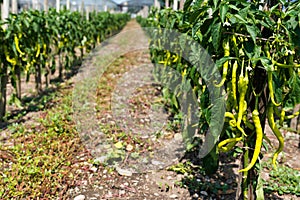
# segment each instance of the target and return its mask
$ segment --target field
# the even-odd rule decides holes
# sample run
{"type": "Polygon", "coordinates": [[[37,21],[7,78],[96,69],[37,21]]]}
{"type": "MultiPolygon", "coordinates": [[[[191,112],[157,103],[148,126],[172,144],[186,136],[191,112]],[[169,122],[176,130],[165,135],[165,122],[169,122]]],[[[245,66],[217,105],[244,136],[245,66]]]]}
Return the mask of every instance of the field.
{"type": "MultiPolygon", "coordinates": [[[[128,16],[115,17],[106,13],[94,17],[119,21],[109,31],[99,32],[89,38],[83,34],[80,40],[87,43],[68,43],[72,38],[67,39],[60,45],[60,39],[43,47],[44,41],[32,45],[33,56],[23,56],[22,51],[27,51],[23,38],[31,35],[19,36],[19,45],[13,42],[7,54],[3,53],[2,68],[6,67],[8,77],[6,94],[8,101],[2,116],[0,140],[0,199],[248,199],[300,199],[300,175],[299,120],[290,128],[290,119],[297,118],[299,99],[298,91],[299,83],[298,50],[295,40],[282,44],[284,37],[296,37],[286,21],[284,31],[291,31],[288,36],[278,27],[278,36],[283,36],[270,45],[271,50],[264,49],[264,37],[254,32],[255,27],[243,26],[233,19],[232,15],[241,17],[239,23],[251,18],[236,11],[235,7],[247,7],[248,3],[225,6],[215,1],[214,21],[195,5],[185,6],[185,11],[152,10],[148,19],[137,18],[129,20],[128,16]],[[197,68],[197,61],[208,54],[201,50],[199,54],[195,40],[212,55],[206,61],[207,68],[197,68]],[[274,49],[283,47],[295,53],[275,53],[274,49]],[[15,70],[17,66],[23,67],[24,61],[31,70],[21,67],[20,78],[15,70]],[[49,62],[58,66],[48,75],[49,62]],[[42,70],[38,78],[35,66],[37,61],[42,70]],[[192,17],[197,14],[202,24],[197,25],[192,17]],[[271,65],[276,67],[271,70],[272,81],[268,75],[271,65]],[[208,21],[213,28],[204,30],[208,21]],[[189,31],[192,26],[198,26],[199,30],[189,31]],[[190,26],[185,26],[183,22],[190,19],[190,26]],[[41,52],[48,48],[49,56],[41,52]],[[218,68],[209,70],[215,62],[218,68]],[[212,77],[218,80],[208,78],[214,73],[220,74],[212,77]],[[225,22],[231,23],[230,27],[223,26],[225,22]],[[172,27],[182,32],[171,32],[172,27]],[[219,136],[214,135],[216,130],[221,131],[219,136]],[[60,71],[62,62],[67,65],[60,71]],[[231,33],[237,36],[235,43],[231,33]],[[234,66],[237,75],[234,81],[234,66]],[[187,19],[186,13],[193,13],[187,19]],[[220,35],[213,31],[218,28],[220,35]],[[266,78],[260,79],[257,73],[266,78]],[[38,59],[32,63],[33,57],[38,59]],[[226,94],[221,99],[220,94],[226,94]]],[[[82,23],[89,27],[88,22],[82,19],[82,23]]],[[[11,41],[16,39],[13,31],[11,41]]],[[[300,9],[296,3],[293,8],[300,9]]],[[[70,37],[66,31],[65,38],[70,37]]]]}

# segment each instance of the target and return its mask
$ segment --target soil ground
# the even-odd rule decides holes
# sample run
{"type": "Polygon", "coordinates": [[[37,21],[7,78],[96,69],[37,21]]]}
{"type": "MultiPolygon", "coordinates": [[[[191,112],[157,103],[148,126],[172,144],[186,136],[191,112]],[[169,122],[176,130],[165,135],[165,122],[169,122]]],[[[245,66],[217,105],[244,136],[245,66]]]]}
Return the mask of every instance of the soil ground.
{"type": "MultiPolygon", "coordinates": [[[[98,131],[102,132],[109,131],[104,136],[92,142],[99,144],[105,138],[109,139],[121,133],[127,134],[126,143],[122,142],[122,152],[117,166],[108,164],[99,163],[89,164],[88,169],[79,171],[73,183],[69,185],[63,195],[58,199],[171,199],[235,199],[239,190],[237,186],[241,178],[237,172],[240,167],[239,159],[232,159],[225,154],[221,156],[218,172],[211,176],[205,176],[198,165],[200,162],[191,155],[184,156],[184,148],[176,148],[182,146],[180,133],[169,129],[166,125],[170,116],[160,105],[162,105],[160,85],[150,81],[141,86],[136,86],[140,77],[146,74],[150,77],[151,65],[148,49],[143,48],[134,48],[130,51],[120,51],[119,57],[105,64],[106,68],[100,78],[95,97],[99,108],[95,117],[105,128],[98,131]],[[168,167],[190,162],[189,169],[182,167],[172,171],[168,170],[168,167]],[[153,130],[153,121],[160,116],[160,128],[153,130]],[[138,152],[138,157],[131,156],[138,152]],[[130,93],[129,88],[135,88],[130,93]],[[125,89],[129,93],[124,93],[125,89]],[[184,169],[188,171],[179,171],[184,169]]],[[[286,142],[284,152],[279,159],[281,163],[295,169],[300,169],[300,151],[298,147],[299,135],[284,131],[286,142]]],[[[121,48],[113,40],[121,40],[117,35],[111,42],[100,46],[85,59],[82,67],[97,64],[103,55],[101,49],[105,48],[114,51],[121,48]]],[[[39,126],[37,119],[44,115],[45,111],[30,112],[16,121],[39,126]]],[[[78,75],[64,83],[67,92],[72,92],[78,80],[78,75]]],[[[134,20],[129,22],[120,35],[141,28],[134,20]]],[[[288,195],[268,194],[265,199],[299,199],[299,197],[288,195]]],[[[95,160],[105,154],[98,153],[100,154],[84,154],[84,160],[95,160]]],[[[124,42],[130,45],[139,39],[134,35],[128,36],[124,42]]],[[[24,94],[31,93],[32,82],[23,88],[24,94]]],[[[3,128],[1,142],[9,141],[7,133],[3,128]]],[[[276,144],[276,139],[268,127],[265,132],[276,144]]],[[[265,155],[265,159],[271,158],[274,148],[270,147],[269,151],[265,155]]],[[[148,38],[144,35],[140,35],[141,41],[146,42],[148,38]]],[[[262,178],[269,179],[266,169],[262,178]]],[[[92,146],[86,146],[87,151],[91,151],[92,146]]],[[[114,144],[110,148],[118,149],[114,144]]],[[[144,43],[141,47],[148,46],[144,43]]],[[[82,151],[77,154],[82,155],[82,151]]]]}

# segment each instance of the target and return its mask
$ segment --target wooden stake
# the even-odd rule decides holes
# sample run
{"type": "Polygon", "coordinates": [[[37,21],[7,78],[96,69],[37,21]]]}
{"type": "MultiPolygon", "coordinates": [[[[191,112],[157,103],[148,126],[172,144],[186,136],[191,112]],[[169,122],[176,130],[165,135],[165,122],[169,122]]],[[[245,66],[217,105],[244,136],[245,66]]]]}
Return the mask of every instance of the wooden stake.
{"type": "Polygon", "coordinates": [[[185,0],[180,0],[180,4],[179,9],[182,10],[183,10],[184,6],[185,0]]]}

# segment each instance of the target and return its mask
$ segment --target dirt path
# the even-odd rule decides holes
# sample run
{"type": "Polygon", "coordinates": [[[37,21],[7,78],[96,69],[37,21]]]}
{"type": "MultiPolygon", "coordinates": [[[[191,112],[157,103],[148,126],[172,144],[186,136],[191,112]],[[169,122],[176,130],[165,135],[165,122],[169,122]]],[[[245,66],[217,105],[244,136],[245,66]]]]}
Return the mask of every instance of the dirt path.
{"type": "MultiPolygon", "coordinates": [[[[83,68],[75,78],[74,95],[75,114],[78,130],[81,130],[81,136],[86,139],[84,143],[97,161],[103,162],[107,163],[116,170],[108,174],[107,170],[98,173],[102,174],[97,177],[93,185],[84,186],[70,190],[70,194],[87,199],[179,199],[188,199],[189,193],[187,189],[180,188],[175,184],[183,177],[173,172],[167,171],[166,167],[176,163],[183,154],[183,148],[181,144],[182,138],[173,136],[167,139],[163,137],[157,139],[156,132],[164,129],[164,125],[167,121],[168,116],[164,111],[161,106],[151,109],[149,105],[144,112],[139,109],[132,110],[129,106],[134,105],[130,103],[134,101],[134,92],[139,88],[144,97],[145,88],[150,89],[150,93],[157,87],[151,77],[151,73],[152,65],[150,61],[147,43],[148,40],[141,28],[135,21],[131,21],[118,35],[110,39],[90,56],[92,58],[83,64],[83,68]],[[124,150],[125,157],[120,156],[114,159],[120,159],[116,164],[107,156],[112,153],[114,149],[119,152],[120,150],[107,140],[107,134],[103,134],[103,129],[99,128],[99,122],[110,124],[115,124],[123,131],[127,134],[138,137],[145,142],[151,140],[153,150],[139,151],[138,157],[130,156],[135,154],[129,150],[124,150]],[[109,84],[115,80],[119,80],[113,86],[111,94],[104,95],[106,92],[105,88],[100,91],[95,91],[100,87],[96,85],[104,78],[104,84],[109,84]],[[94,106],[99,102],[97,98],[103,101],[98,107],[108,107],[108,109],[104,109],[104,113],[94,112],[94,106]],[[137,115],[143,115],[143,117],[130,116],[131,111],[136,112],[137,115]],[[106,80],[112,75],[114,80],[106,80]],[[118,68],[118,71],[110,71],[118,68]],[[100,97],[95,96],[99,92],[100,97]],[[149,117],[149,123],[147,123],[147,117],[149,117]],[[107,102],[102,100],[108,98],[107,102]]],[[[140,144],[136,144],[131,148],[135,148],[140,144]]],[[[153,98],[158,97],[156,93],[153,98]]]]}

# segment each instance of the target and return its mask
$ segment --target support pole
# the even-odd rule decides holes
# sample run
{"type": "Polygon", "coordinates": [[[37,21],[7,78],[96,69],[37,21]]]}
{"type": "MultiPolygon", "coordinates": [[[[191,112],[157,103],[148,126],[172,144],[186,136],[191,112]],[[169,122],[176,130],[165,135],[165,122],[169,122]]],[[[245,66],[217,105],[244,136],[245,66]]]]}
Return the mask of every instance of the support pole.
{"type": "Polygon", "coordinates": [[[178,10],[178,0],[173,0],[173,10],[176,10],[174,11],[178,10]]]}
{"type": "Polygon", "coordinates": [[[17,0],[12,0],[12,13],[17,14],[18,12],[18,4],[17,0]]]}
{"type": "Polygon", "coordinates": [[[47,13],[49,9],[49,7],[48,0],[44,0],[44,11],[47,13]]]}
{"type": "Polygon", "coordinates": [[[66,9],[69,10],[70,10],[70,0],[67,0],[66,3],[66,9]]]}
{"type": "Polygon", "coordinates": [[[56,0],[56,11],[59,12],[60,12],[60,0],[56,0]]]}
{"type": "MultiPolygon", "coordinates": [[[[3,0],[3,3],[0,5],[2,5],[1,8],[1,17],[2,21],[4,21],[8,18],[9,14],[9,0],[3,0]]],[[[3,27],[5,29],[7,28],[7,24],[4,24],[3,27]]]]}
{"type": "Polygon", "coordinates": [[[183,10],[184,6],[185,0],[180,0],[180,4],[179,9],[182,10],[183,10]]]}

